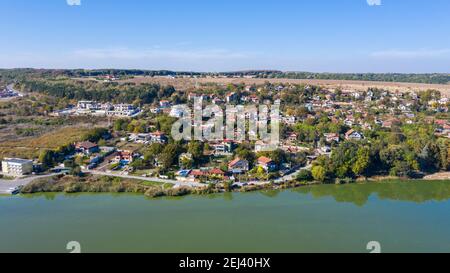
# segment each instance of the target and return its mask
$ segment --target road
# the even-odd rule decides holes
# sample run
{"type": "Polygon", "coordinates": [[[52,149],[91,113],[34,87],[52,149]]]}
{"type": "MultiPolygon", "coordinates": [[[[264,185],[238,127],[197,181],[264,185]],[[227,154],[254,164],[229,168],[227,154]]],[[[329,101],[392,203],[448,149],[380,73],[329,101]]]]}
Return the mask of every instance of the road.
{"type": "Polygon", "coordinates": [[[201,187],[205,187],[206,185],[201,183],[193,182],[181,182],[176,180],[166,179],[156,178],[150,177],[152,178],[136,176],[128,175],[124,175],[112,173],[97,171],[86,171],[86,173],[88,173],[96,175],[107,176],[123,178],[128,179],[134,179],[152,182],[165,183],[171,184],[177,186],[201,187]]]}
{"type": "Polygon", "coordinates": [[[296,179],[296,178],[302,170],[308,170],[312,168],[312,165],[307,165],[307,166],[300,168],[296,171],[290,174],[277,179],[277,180],[274,181],[275,183],[279,183],[291,181],[296,179]]]}
{"type": "Polygon", "coordinates": [[[44,178],[54,176],[59,174],[48,174],[50,175],[32,176],[23,178],[19,178],[14,180],[10,180],[0,179],[0,194],[10,194],[9,188],[15,188],[19,186],[24,186],[39,178],[44,178]]]}

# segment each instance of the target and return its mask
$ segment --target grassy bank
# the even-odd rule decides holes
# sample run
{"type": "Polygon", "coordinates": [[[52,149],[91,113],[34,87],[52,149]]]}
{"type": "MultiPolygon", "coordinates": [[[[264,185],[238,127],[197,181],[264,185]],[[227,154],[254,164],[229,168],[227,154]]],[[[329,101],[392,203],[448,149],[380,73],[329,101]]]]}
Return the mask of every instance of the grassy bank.
{"type": "Polygon", "coordinates": [[[84,177],[64,176],[58,176],[38,179],[25,186],[21,191],[22,194],[45,193],[134,193],[143,194],[149,197],[174,196],[181,196],[189,194],[203,194],[217,192],[210,188],[200,189],[194,189],[186,187],[173,188],[173,185],[164,183],[145,181],[137,179],[126,179],[117,177],[99,176],[92,175],[84,177]]]}

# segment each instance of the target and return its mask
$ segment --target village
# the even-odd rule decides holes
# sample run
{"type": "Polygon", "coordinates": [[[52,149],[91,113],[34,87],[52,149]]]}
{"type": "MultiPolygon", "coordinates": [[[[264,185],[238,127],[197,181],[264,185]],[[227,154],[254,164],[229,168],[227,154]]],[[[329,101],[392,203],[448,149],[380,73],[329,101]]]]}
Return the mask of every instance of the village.
{"type": "MultiPolygon", "coordinates": [[[[72,108],[51,113],[50,116],[96,116],[113,118],[114,124],[96,141],[83,141],[74,143],[61,161],[48,170],[38,160],[10,158],[3,159],[2,168],[3,175],[17,177],[41,173],[47,171],[69,173],[77,165],[80,169],[79,173],[94,173],[98,175],[153,178],[168,181],[179,187],[185,185],[204,185],[230,182],[235,188],[243,185],[294,180],[302,173],[311,176],[311,169],[319,159],[325,157],[330,158],[336,148],[344,142],[367,142],[367,134],[373,134],[374,130],[390,132],[404,126],[423,122],[433,127],[435,137],[450,139],[450,122],[447,118],[439,119],[434,116],[448,113],[449,99],[435,92],[417,93],[392,92],[370,88],[366,91],[342,90],[328,90],[313,86],[302,86],[301,102],[295,95],[299,86],[277,85],[232,87],[236,89],[222,96],[212,93],[191,92],[187,94],[187,105],[192,105],[194,97],[201,98],[203,102],[223,107],[230,104],[253,105],[278,103],[282,105],[281,117],[281,142],[272,149],[267,149],[268,144],[262,141],[224,139],[217,141],[195,141],[180,143],[174,142],[169,129],[174,120],[183,116],[178,104],[168,100],[161,100],[151,106],[146,106],[142,109],[132,104],[119,104],[101,103],[94,101],[80,101],[72,108]],[[150,126],[140,124],[134,127],[130,125],[146,119],[157,120],[158,118],[170,119],[169,125],[163,126],[159,123],[149,122],[150,126]],[[428,96],[424,105],[424,95],[428,96]]],[[[245,119],[248,115],[237,118],[245,119]]]]}

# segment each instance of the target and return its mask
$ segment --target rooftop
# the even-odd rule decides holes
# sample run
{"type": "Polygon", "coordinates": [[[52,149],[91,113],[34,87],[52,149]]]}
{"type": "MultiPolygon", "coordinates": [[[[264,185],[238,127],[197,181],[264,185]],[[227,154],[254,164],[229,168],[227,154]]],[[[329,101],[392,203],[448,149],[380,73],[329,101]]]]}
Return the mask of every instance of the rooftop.
{"type": "Polygon", "coordinates": [[[23,159],[15,158],[6,158],[2,161],[6,162],[20,164],[32,163],[32,160],[23,159]]]}

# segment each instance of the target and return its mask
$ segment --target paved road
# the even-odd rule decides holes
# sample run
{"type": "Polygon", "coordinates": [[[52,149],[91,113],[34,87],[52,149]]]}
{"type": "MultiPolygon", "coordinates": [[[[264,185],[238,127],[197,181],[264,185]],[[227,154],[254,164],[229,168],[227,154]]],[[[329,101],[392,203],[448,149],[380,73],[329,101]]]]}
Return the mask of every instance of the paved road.
{"type": "Polygon", "coordinates": [[[113,177],[117,177],[129,179],[135,179],[152,182],[166,183],[175,185],[176,186],[181,186],[200,187],[205,187],[206,185],[201,183],[193,182],[182,182],[175,180],[167,179],[142,177],[138,176],[127,175],[123,175],[114,173],[103,172],[97,171],[86,171],[86,173],[90,173],[96,175],[109,176],[113,177]]]}
{"type": "Polygon", "coordinates": [[[0,179],[0,194],[9,194],[10,192],[9,188],[14,188],[20,186],[24,186],[28,184],[37,179],[42,178],[54,176],[59,175],[57,174],[48,174],[50,175],[32,176],[20,179],[10,180],[0,179]]]}
{"type": "Polygon", "coordinates": [[[291,181],[295,179],[297,179],[296,178],[302,170],[307,170],[312,168],[312,165],[307,165],[307,166],[300,168],[296,171],[288,175],[282,177],[276,180],[275,179],[275,183],[279,183],[284,182],[291,181]]]}

